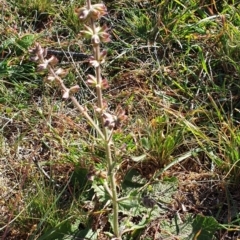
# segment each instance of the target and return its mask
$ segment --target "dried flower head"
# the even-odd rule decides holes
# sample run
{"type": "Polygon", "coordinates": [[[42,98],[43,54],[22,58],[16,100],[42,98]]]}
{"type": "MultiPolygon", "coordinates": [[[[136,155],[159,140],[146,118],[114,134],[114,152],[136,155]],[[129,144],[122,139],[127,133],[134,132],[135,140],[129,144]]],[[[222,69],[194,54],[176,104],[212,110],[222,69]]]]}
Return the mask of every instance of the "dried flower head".
{"type": "Polygon", "coordinates": [[[87,82],[88,85],[92,87],[96,87],[97,83],[97,81],[96,77],[90,74],[89,74],[86,82],[87,82]]]}
{"type": "Polygon", "coordinates": [[[103,78],[101,84],[103,85],[101,86],[103,90],[104,89],[108,89],[109,88],[109,84],[107,79],[104,78],[104,80],[103,78]]]}
{"type": "Polygon", "coordinates": [[[95,105],[94,108],[95,112],[99,114],[100,115],[102,115],[105,111],[106,113],[106,111],[108,107],[108,102],[105,100],[103,100],[103,103],[101,108],[95,105]]]}
{"type": "Polygon", "coordinates": [[[58,76],[62,78],[63,78],[68,74],[68,70],[66,69],[59,68],[53,73],[55,74],[49,74],[47,78],[48,81],[54,81],[56,78],[58,76]]]}
{"type": "Polygon", "coordinates": [[[76,85],[70,88],[71,89],[66,88],[63,93],[63,96],[62,94],[63,99],[68,99],[70,96],[79,91],[80,88],[79,85],[76,85]]]}
{"type": "Polygon", "coordinates": [[[59,61],[58,58],[57,58],[53,55],[47,60],[49,64],[53,67],[57,65],[59,61]]]}
{"type": "Polygon", "coordinates": [[[92,29],[93,28],[88,27],[90,26],[84,25],[84,30],[81,30],[80,33],[83,37],[90,38],[91,38],[94,33],[92,29]]]}
{"type": "Polygon", "coordinates": [[[97,31],[101,41],[102,42],[106,43],[111,41],[110,36],[109,32],[108,34],[109,28],[105,25],[101,26],[103,27],[98,27],[97,31]]]}
{"type": "Polygon", "coordinates": [[[88,38],[90,38],[93,45],[94,46],[99,45],[101,42],[106,43],[111,41],[110,36],[110,34],[108,32],[109,28],[105,25],[101,27],[101,26],[96,27],[94,31],[90,26],[84,25],[84,30],[80,31],[80,33],[83,37],[88,38]]]}
{"type": "Polygon", "coordinates": [[[104,112],[102,115],[104,119],[104,127],[108,127],[110,129],[114,129],[114,130],[118,129],[121,125],[121,122],[125,121],[127,118],[126,114],[125,116],[125,111],[119,106],[118,106],[115,112],[115,115],[104,112]]]}
{"type": "Polygon", "coordinates": [[[89,64],[94,67],[96,68],[97,67],[101,65],[99,64],[103,64],[105,62],[107,54],[107,52],[108,51],[104,50],[102,51],[101,52],[99,58],[99,60],[96,60],[94,56],[91,56],[89,59],[89,64]]]}
{"type": "Polygon", "coordinates": [[[42,48],[40,44],[39,43],[35,43],[35,46],[29,50],[30,55],[31,55],[30,59],[34,62],[38,62],[39,60],[43,60],[47,55],[47,50],[46,48],[42,48]]]}
{"type": "Polygon", "coordinates": [[[93,14],[95,18],[92,19],[96,20],[99,19],[103,16],[107,14],[107,10],[106,6],[102,3],[98,3],[100,4],[95,4],[91,6],[91,10],[93,13],[91,14],[93,14]]]}
{"type": "Polygon", "coordinates": [[[48,67],[48,65],[51,65],[52,67],[56,65],[58,63],[58,59],[54,56],[52,56],[48,59],[43,59],[41,63],[38,65],[38,69],[36,70],[41,71],[46,70],[48,67]]]}
{"type": "Polygon", "coordinates": [[[86,7],[81,7],[83,8],[76,9],[75,12],[77,13],[78,17],[81,21],[84,21],[88,19],[89,17],[89,12],[90,12],[88,8],[86,7]]]}
{"type": "Polygon", "coordinates": [[[86,7],[83,7],[76,10],[74,11],[77,13],[78,17],[81,21],[86,21],[90,19],[94,20],[98,20],[99,19],[103,16],[107,14],[107,10],[106,6],[102,3],[98,4],[92,4],[90,8],[86,7]]]}

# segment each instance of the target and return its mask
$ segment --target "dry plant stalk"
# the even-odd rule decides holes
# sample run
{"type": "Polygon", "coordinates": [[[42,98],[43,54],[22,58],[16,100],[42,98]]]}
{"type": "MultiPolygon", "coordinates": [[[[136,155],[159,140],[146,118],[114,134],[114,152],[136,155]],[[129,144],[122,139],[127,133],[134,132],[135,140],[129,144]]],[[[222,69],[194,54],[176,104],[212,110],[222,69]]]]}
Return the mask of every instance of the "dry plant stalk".
{"type": "Polygon", "coordinates": [[[57,67],[58,60],[54,55],[47,59],[47,49],[41,47],[40,43],[36,43],[34,48],[30,50],[31,56],[31,60],[38,63],[38,71],[46,70],[48,73],[47,81],[57,84],[61,89],[63,93],[63,99],[70,99],[79,111],[87,120],[90,125],[96,130],[104,144],[105,148],[107,167],[107,178],[103,180],[103,186],[110,196],[113,208],[113,229],[114,239],[121,239],[121,234],[119,228],[119,201],[117,193],[116,182],[115,176],[117,169],[112,157],[112,147],[113,143],[112,138],[113,132],[120,127],[122,121],[126,119],[125,111],[121,107],[117,107],[114,115],[108,112],[106,101],[103,98],[102,90],[109,87],[107,79],[103,79],[101,73],[101,65],[105,62],[107,51],[105,50],[101,50],[101,43],[105,43],[110,41],[110,36],[108,32],[108,28],[105,26],[98,26],[95,22],[107,13],[106,7],[103,3],[97,4],[91,4],[91,0],[88,0],[86,6],[76,10],[79,20],[85,23],[83,32],[81,30],[81,35],[87,38],[90,38],[93,50],[93,54],[89,59],[89,63],[95,70],[95,75],[88,75],[86,81],[88,85],[96,89],[97,99],[97,104],[93,108],[98,115],[101,124],[97,124],[94,120],[88,113],[89,110],[78,102],[74,95],[79,89],[78,85],[67,88],[62,79],[68,74],[64,69],[57,67]]]}

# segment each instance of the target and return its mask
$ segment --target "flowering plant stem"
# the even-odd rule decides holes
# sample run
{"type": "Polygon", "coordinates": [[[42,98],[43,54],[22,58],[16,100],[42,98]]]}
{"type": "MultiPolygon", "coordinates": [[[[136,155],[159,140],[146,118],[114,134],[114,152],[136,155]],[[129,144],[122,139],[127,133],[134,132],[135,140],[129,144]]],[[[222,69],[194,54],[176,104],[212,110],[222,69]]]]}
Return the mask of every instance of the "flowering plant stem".
{"type": "Polygon", "coordinates": [[[118,106],[114,114],[109,113],[103,95],[102,89],[107,88],[108,84],[107,80],[102,78],[101,69],[101,64],[104,63],[106,55],[106,51],[101,51],[100,47],[102,42],[110,42],[110,37],[105,26],[101,27],[96,24],[96,20],[98,20],[107,13],[105,5],[101,3],[99,4],[91,4],[91,0],[87,0],[87,6],[79,9],[78,14],[79,19],[86,22],[85,28],[86,29],[80,32],[87,37],[91,38],[91,41],[93,49],[93,55],[89,60],[90,65],[95,68],[95,76],[91,75],[88,75],[87,84],[96,88],[97,100],[97,104],[93,107],[98,115],[99,116],[100,124],[96,123],[92,117],[88,113],[87,107],[81,105],[73,95],[75,93],[80,89],[78,85],[69,88],[68,89],[64,83],[63,78],[67,75],[67,71],[61,68],[56,68],[58,61],[56,57],[52,56],[47,60],[47,49],[41,47],[40,43],[36,43],[34,48],[30,50],[32,61],[38,62],[38,70],[40,71],[47,70],[49,75],[46,80],[50,82],[55,82],[62,90],[64,99],[71,99],[74,105],[86,119],[91,126],[97,131],[99,137],[102,141],[105,147],[106,167],[107,176],[101,177],[104,181],[100,181],[107,192],[110,196],[113,209],[113,218],[112,225],[115,238],[113,239],[121,239],[121,234],[119,231],[119,203],[116,182],[116,174],[117,168],[116,164],[113,160],[112,154],[113,144],[112,138],[114,130],[120,127],[120,121],[126,120],[125,112],[118,106]]]}
{"type": "MultiPolygon", "coordinates": [[[[110,186],[111,196],[113,208],[113,231],[115,235],[119,240],[120,238],[119,227],[118,217],[119,209],[118,202],[117,189],[115,179],[115,173],[113,161],[112,156],[111,146],[112,144],[112,133],[110,133],[108,128],[104,126],[104,120],[105,119],[101,118],[101,122],[103,127],[104,141],[106,156],[108,171],[108,177],[110,181],[110,186]]],[[[97,93],[98,107],[101,109],[105,108],[104,107],[102,93],[102,85],[101,68],[100,63],[95,69],[95,74],[97,82],[96,89],[97,93]]],[[[93,45],[95,57],[95,59],[99,62],[101,61],[100,56],[100,43],[93,45]]],[[[94,20],[91,17],[90,22],[91,26],[90,27],[92,28],[93,34],[97,34],[94,20]]],[[[87,6],[90,11],[91,8],[91,0],[87,0],[87,6]]]]}

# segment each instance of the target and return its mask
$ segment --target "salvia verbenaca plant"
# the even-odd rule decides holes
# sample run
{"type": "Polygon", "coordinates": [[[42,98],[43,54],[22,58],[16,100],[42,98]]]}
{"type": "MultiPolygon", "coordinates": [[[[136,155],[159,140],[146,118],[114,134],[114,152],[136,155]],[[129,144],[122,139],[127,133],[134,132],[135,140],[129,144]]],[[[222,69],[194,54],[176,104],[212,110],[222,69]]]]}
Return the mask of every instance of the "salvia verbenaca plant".
{"type": "Polygon", "coordinates": [[[91,114],[89,114],[89,109],[85,106],[81,105],[74,96],[74,93],[78,92],[80,87],[76,85],[69,88],[64,84],[63,78],[67,75],[67,71],[57,66],[58,60],[54,55],[47,59],[47,49],[42,47],[39,43],[36,43],[34,48],[30,50],[31,56],[31,60],[38,63],[37,71],[47,71],[48,75],[46,81],[57,84],[61,88],[63,99],[70,99],[83,116],[87,119],[88,123],[95,129],[105,148],[106,160],[106,175],[98,175],[102,178],[101,182],[111,199],[113,220],[112,221],[112,230],[113,232],[112,239],[121,239],[122,234],[127,231],[124,229],[120,230],[119,223],[119,203],[121,199],[118,197],[116,183],[116,179],[117,165],[114,161],[112,152],[113,146],[113,132],[121,126],[121,122],[126,119],[125,112],[119,105],[113,114],[108,110],[107,103],[103,97],[102,90],[109,87],[107,79],[102,78],[101,69],[101,65],[105,62],[107,51],[105,50],[101,50],[101,44],[111,41],[107,26],[100,26],[96,23],[101,17],[108,13],[106,7],[103,3],[96,4],[92,4],[91,0],[87,0],[86,6],[76,10],[76,12],[80,21],[84,22],[84,30],[80,32],[83,37],[91,39],[91,43],[93,51],[93,55],[89,59],[89,63],[95,70],[95,75],[88,75],[86,81],[89,86],[96,89],[97,99],[97,103],[93,106],[93,110],[97,115],[100,121],[95,121],[91,114]]]}

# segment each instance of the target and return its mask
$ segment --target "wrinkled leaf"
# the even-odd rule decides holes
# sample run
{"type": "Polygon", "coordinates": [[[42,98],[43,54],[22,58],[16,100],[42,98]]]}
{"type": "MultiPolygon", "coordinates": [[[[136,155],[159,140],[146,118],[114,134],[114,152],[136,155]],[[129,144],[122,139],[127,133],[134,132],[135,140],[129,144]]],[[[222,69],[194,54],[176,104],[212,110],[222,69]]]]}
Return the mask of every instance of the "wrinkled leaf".
{"type": "Polygon", "coordinates": [[[138,188],[142,187],[145,183],[145,181],[142,177],[137,170],[133,169],[132,169],[128,171],[124,178],[122,185],[123,189],[125,190],[133,188],[138,188]]]}
{"type": "Polygon", "coordinates": [[[94,182],[93,181],[92,187],[94,190],[94,191],[96,194],[100,202],[105,202],[109,200],[110,200],[110,196],[109,195],[103,186],[104,185],[98,185],[94,182]]]}
{"type": "Polygon", "coordinates": [[[192,224],[193,229],[192,232],[192,236],[194,240],[210,240],[213,238],[214,234],[219,227],[219,225],[216,219],[212,217],[207,216],[197,215],[192,224]]]}

